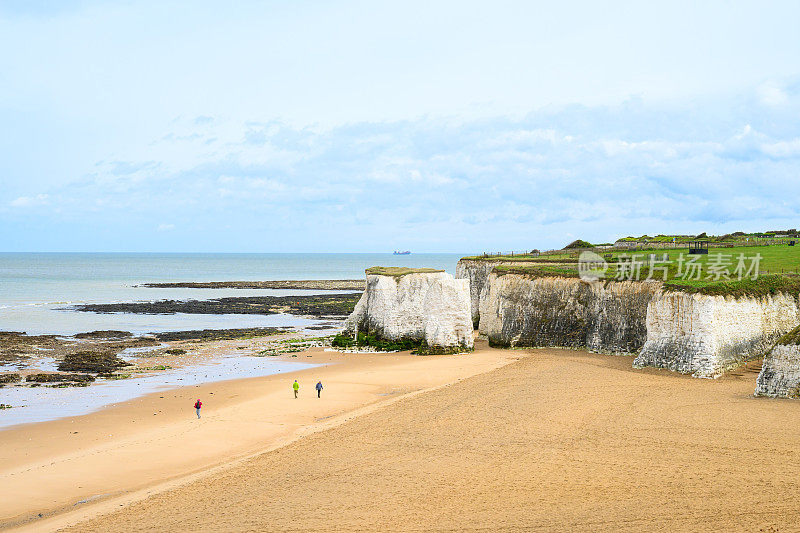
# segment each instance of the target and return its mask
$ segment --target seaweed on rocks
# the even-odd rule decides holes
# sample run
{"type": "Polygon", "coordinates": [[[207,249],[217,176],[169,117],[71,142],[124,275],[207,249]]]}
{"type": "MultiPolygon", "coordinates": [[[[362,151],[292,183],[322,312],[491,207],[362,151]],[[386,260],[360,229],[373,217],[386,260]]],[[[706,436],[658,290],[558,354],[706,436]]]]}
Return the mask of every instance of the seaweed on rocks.
{"type": "Polygon", "coordinates": [[[182,313],[195,314],[271,314],[286,313],[311,316],[347,316],[352,312],[361,295],[359,292],[350,294],[240,297],[230,297],[206,300],[162,300],[150,302],[139,302],[96,304],[79,304],[70,309],[81,311],[104,313],[169,314],[182,313]]]}
{"type": "Polygon", "coordinates": [[[93,382],[96,378],[90,374],[68,373],[59,374],[57,373],[39,373],[26,376],[26,382],[41,383],[73,382],[93,382]]]}
{"type": "Polygon", "coordinates": [[[75,334],[73,338],[80,339],[111,339],[132,337],[132,333],[127,331],[111,330],[98,330],[94,331],[75,334]]]}
{"type": "Polygon", "coordinates": [[[285,332],[286,328],[280,328],[265,327],[261,328],[245,328],[216,330],[210,329],[167,332],[153,334],[159,341],[166,342],[187,340],[206,341],[241,339],[245,339],[279,334],[285,332]]]}
{"type": "Polygon", "coordinates": [[[29,336],[24,332],[0,332],[0,361],[14,361],[27,360],[30,356],[37,355],[41,355],[41,349],[50,350],[64,343],[54,335],[35,335],[29,336]]]}
{"type": "Polygon", "coordinates": [[[406,338],[395,340],[387,340],[379,337],[378,335],[359,332],[355,339],[353,335],[343,334],[338,334],[332,339],[332,347],[346,348],[362,346],[368,346],[373,348],[378,351],[388,351],[386,352],[414,350],[422,346],[424,341],[416,339],[406,338]]]}
{"type": "Polygon", "coordinates": [[[0,384],[14,383],[22,380],[20,373],[8,373],[6,374],[0,374],[0,384]]]}
{"type": "Polygon", "coordinates": [[[78,334],[71,338],[54,335],[33,335],[29,336],[24,333],[14,332],[0,332],[0,361],[24,361],[33,365],[40,356],[46,356],[60,359],[68,354],[83,351],[88,351],[110,353],[118,353],[126,349],[158,345],[157,341],[151,337],[134,337],[128,332],[110,330],[90,332],[78,334]]]}
{"type": "Polygon", "coordinates": [[[342,334],[337,334],[331,342],[331,346],[339,348],[350,348],[362,346],[367,346],[381,352],[411,351],[412,354],[419,355],[447,355],[474,351],[473,349],[461,346],[444,347],[442,346],[430,346],[426,344],[424,340],[410,338],[406,338],[395,340],[386,340],[372,333],[368,334],[359,331],[356,339],[352,335],[342,334]]]}
{"type": "Polygon", "coordinates": [[[67,372],[84,372],[100,374],[110,374],[121,368],[132,365],[111,353],[84,351],[66,355],[63,361],[59,363],[57,370],[67,372]]]}

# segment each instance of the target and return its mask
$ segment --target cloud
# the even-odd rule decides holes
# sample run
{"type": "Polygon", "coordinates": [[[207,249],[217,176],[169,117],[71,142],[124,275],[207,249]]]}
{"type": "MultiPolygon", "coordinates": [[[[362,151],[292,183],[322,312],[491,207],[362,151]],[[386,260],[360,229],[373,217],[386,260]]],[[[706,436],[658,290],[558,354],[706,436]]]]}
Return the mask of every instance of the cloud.
{"type": "Polygon", "coordinates": [[[154,161],[130,162],[132,161],[111,161],[106,163],[109,173],[120,176],[128,175],[147,170],[152,170],[158,167],[158,163],[154,161]]]}
{"type": "MultiPolygon", "coordinates": [[[[180,222],[181,235],[194,235],[194,249],[230,246],[231,238],[208,236],[223,231],[240,234],[244,246],[263,246],[268,250],[373,250],[386,248],[392,239],[435,250],[471,251],[497,248],[545,248],[567,243],[566,233],[604,242],[625,234],[750,230],[793,223],[800,214],[800,199],[786,192],[796,183],[800,153],[800,126],[793,117],[798,103],[792,96],[782,108],[759,107],[750,96],[728,100],[692,101],[670,106],[654,106],[638,101],[610,107],[571,106],[534,112],[515,118],[503,116],[470,120],[430,117],[394,122],[356,122],[332,128],[293,127],[279,122],[212,122],[204,126],[218,141],[209,146],[182,123],[165,137],[147,144],[140,160],[130,154],[96,165],[89,173],[63,187],[17,198],[10,204],[19,207],[58,198],[59,216],[111,224],[118,220],[153,228],[151,220],[167,212],[180,222]]],[[[157,234],[168,234],[174,223],[157,225],[157,234]]]]}
{"type": "Polygon", "coordinates": [[[770,81],[764,83],[758,87],[757,92],[759,101],[764,105],[776,107],[785,105],[789,103],[789,97],[785,88],[775,81],[770,81]]]}
{"type": "Polygon", "coordinates": [[[47,205],[49,196],[46,194],[39,194],[35,196],[22,196],[18,197],[10,202],[9,205],[13,207],[19,207],[23,208],[47,205]]]}

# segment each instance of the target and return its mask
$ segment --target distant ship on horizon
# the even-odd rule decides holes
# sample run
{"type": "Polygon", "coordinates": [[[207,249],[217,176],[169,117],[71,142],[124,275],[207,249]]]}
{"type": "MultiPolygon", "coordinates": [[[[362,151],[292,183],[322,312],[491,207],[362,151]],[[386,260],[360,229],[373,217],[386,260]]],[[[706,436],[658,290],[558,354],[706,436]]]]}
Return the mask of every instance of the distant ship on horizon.
{"type": "Polygon", "coordinates": [[[409,251],[401,251],[395,250],[393,253],[393,255],[408,255],[412,253],[409,251]]]}

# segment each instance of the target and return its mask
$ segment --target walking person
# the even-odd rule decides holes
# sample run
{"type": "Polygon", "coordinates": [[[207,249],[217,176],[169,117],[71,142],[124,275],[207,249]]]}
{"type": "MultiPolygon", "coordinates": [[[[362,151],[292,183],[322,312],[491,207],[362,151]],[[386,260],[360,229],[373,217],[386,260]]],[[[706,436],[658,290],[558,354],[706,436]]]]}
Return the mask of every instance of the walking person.
{"type": "Polygon", "coordinates": [[[201,417],[201,413],[202,403],[200,399],[197,399],[194,405],[194,407],[196,410],[197,418],[200,419],[201,417]]]}
{"type": "Polygon", "coordinates": [[[318,398],[322,397],[321,396],[321,391],[323,388],[321,381],[318,381],[318,382],[315,387],[318,394],[318,398]]]}
{"type": "Polygon", "coordinates": [[[295,380],[293,384],[294,396],[296,400],[298,396],[299,387],[299,384],[297,380],[295,380]]]}

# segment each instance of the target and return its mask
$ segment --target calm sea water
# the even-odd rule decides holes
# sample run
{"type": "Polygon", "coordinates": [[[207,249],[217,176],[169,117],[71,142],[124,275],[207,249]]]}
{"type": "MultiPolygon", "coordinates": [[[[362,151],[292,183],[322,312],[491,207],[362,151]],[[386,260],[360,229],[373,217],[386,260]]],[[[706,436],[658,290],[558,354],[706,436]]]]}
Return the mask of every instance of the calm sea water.
{"type": "Polygon", "coordinates": [[[210,281],[312,279],[358,279],[364,277],[364,269],[374,265],[442,268],[451,273],[462,254],[414,254],[403,256],[388,254],[182,254],[0,253],[0,330],[26,332],[30,334],[56,333],[65,335],[100,329],[118,329],[140,333],[208,328],[213,329],[266,326],[309,326],[317,322],[287,315],[149,315],[88,313],[59,309],[73,304],[142,301],[165,299],[204,299],[228,296],[307,294],[314,291],[210,289],[161,289],[136,287],[143,283],[173,281],[210,281]]]}

